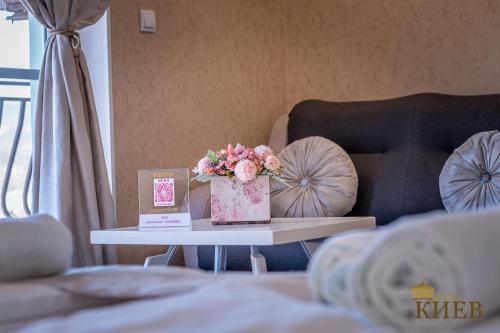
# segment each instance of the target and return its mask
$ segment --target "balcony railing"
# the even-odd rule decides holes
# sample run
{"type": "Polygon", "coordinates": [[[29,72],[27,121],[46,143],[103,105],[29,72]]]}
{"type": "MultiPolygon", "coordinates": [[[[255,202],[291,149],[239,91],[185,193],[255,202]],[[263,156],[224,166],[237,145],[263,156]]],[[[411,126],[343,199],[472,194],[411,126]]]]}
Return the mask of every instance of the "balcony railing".
{"type": "MultiPolygon", "coordinates": [[[[30,215],[31,213],[28,201],[32,167],[31,150],[29,153],[29,162],[23,164],[19,157],[19,150],[22,134],[31,128],[30,119],[26,119],[29,111],[28,107],[31,101],[26,95],[30,95],[30,90],[27,94],[18,93],[25,87],[30,87],[33,80],[38,80],[39,70],[4,68],[0,68],[0,87],[4,89],[0,91],[0,133],[4,136],[13,136],[11,143],[6,139],[2,139],[0,143],[1,147],[0,154],[8,152],[8,157],[5,165],[6,156],[0,156],[0,163],[5,164],[0,166],[0,169],[5,169],[4,174],[0,176],[2,183],[0,195],[0,215],[11,217],[11,216],[30,215]],[[24,169],[24,173],[22,191],[22,212],[14,210],[9,204],[8,196],[10,191],[17,190],[12,188],[13,168],[24,169]],[[14,114],[7,118],[7,105],[9,108],[9,113],[17,112],[17,118],[14,114]]],[[[26,155],[26,146],[22,152],[26,155]]],[[[19,171],[14,175],[19,178],[19,171]]],[[[31,149],[31,142],[29,139],[29,148],[31,149]]],[[[16,179],[18,184],[20,179],[16,179]]]]}

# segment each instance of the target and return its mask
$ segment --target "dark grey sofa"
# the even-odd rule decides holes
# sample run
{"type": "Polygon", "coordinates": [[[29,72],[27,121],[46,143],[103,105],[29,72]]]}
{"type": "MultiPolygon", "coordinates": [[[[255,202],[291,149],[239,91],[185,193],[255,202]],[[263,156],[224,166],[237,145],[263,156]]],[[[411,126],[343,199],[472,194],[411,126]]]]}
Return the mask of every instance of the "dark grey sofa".
{"type": "MultiPolygon", "coordinates": [[[[449,155],[468,138],[477,132],[500,129],[500,94],[471,96],[458,96],[430,93],[423,93],[388,100],[351,102],[331,102],[316,100],[306,100],[296,105],[289,114],[288,133],[288,143],[310,136],[322,136],[335,142],[345,149],[355,164],[359,179],[357,202],[349,216],[376,216],[378,225],[384,225],[404,215],[443,209],[438,183],[440,171],[449,155]]],[[[269,270],[302,270],[306,268],[307,259],[298,243],[260,249],[267,260],[269,270]]],[[[250,270],[249,247],[229,247],[227,270],[250,270]]],[[[210,270],[213,266],[213,247],[201,246],[197,248],[200,267],[210,270]]]]}

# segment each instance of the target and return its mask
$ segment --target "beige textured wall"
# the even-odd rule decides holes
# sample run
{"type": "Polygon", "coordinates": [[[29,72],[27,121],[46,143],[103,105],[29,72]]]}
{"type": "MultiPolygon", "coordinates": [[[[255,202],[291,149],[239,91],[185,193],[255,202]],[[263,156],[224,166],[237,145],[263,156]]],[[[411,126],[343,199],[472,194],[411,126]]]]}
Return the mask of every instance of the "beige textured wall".
{"type": "MultiPolygon", "coordinates": [[[[160,0],[112,0],[110,10],[115,150],[116,192],[118,224],[122,226],[136,225],[138,210],[137,187],[137,170],[147,168],[193,167],[207,150],[237,141],[247,145],[256,145],[266,141],[273,123],[285,106],[285,64],[284,18],[277,2],[256,0],[216,0],[204,1],[160,0]],[[139,32],[139,8],[156,10],[157,32],[152,34],[139,32]]],[[[122,262],[140,263],[146,255],[157,254],[165,248],[151,247],[119,247],[122,262]]]]}
{"type": "MultiPolygon", "coordinates": [[[[112,79],[113,89],[118,218],[120,226],[136,225],[138,211],[136,178],[138,169],[192,166],[207,149],[238,141],[252,146],[266,141],[273,121],[302,99],[352,100],[387,98],[425,91],[465,94],[500,92],[500,1],[489,0],[182,0],[111,0],[112,79]],[[156,10],[158,31],[152,35],[138,32],[138,8],[156,10]]],[[[141,262],[146,255],[160,252],[159,248],[120,248],[122,262],[141,262]]]]}
{"type": "Polygon", "coordinates": [[[500,91],[500,1],[491,0],[296,0],[287,1],[287,108],[293,106],[296,102],[306,98],[317,98],[331,100],[351,100],[387,98],[426,91],[462,94],[476,94],[500,91]]]}

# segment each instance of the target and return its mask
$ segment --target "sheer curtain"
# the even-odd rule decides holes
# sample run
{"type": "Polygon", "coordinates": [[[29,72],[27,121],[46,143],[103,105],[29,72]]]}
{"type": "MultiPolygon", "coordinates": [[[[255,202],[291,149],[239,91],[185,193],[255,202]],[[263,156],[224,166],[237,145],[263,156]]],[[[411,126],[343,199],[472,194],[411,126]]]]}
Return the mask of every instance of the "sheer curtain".
{"type": "Polygon", "coordinates": [[[104,13],[108,6],[108,0],[20,0],[26,9],[47,29],[49,34],[40,73],[37,103],[33,118],[33,179],[32,188],[34,213],[48,213],[67,225],[73,233],[74,249],[73,265],[80,266],[112,263],[116,261],[116,254],[113,247],[94,246],[90,244],[90,230],[115,227],[115,213],[106,168],[98,121],[88,69],[80,44],[78,30],[95,23],[104,13]]]}

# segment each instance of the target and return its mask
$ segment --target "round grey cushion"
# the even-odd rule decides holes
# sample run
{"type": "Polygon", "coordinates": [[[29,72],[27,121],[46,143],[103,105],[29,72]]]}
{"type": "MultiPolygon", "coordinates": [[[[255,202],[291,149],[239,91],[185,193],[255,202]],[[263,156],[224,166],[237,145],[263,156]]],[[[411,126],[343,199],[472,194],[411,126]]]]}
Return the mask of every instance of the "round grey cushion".
{"type": "Polygon", "coordinates": [[[323,137],[310,137],[294,142],[286,147],[278,156],[283,166],[282,177],[291,187],[275,182],[271,192],[272,210],[272,217],[313,217],[342,216],[350,212],[356,201],[358,182],[356,170],[348,154],[339,146],[333,142],[323,137]]]}
{"type": "Polygon", "coordinates": [[[472,211],[496,206],[500,206],[500,133],[497,131],[490,131],[476,134],[469,138],[465,143],[455,150],[446,162],[440,175],[439,181],[440,193],[445,207],[448,212],[461,212],[472,211]]]}
{"type": "Polygon", "coordinates": [[[16,219],[10,218],[0,219],[0,282],[13,281],[24,279],[54,275],[62,273],[70,266],[73,251],[72,242],[72,235],[66,226],[48,215],[34,215],[29,217],[16,219]]]}

